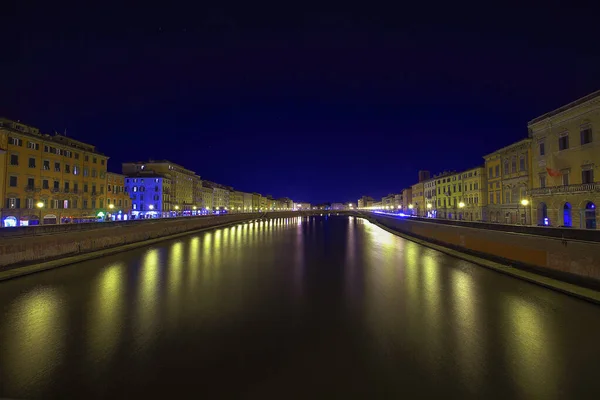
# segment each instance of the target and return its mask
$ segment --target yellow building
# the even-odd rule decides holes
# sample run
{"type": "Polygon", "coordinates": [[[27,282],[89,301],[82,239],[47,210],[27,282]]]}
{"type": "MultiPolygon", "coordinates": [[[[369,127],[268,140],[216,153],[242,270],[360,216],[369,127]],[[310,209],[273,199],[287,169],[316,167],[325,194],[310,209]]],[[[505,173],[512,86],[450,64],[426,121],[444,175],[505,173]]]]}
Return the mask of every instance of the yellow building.
{"type": "Polygon", "coordinates": [[[6,152],[3,168],[4,190],[5,200],[2,211],[2,221],[4,226],[28,225],[45,224],[68,223],[96,220],[100,212],[105,212],[105,196],[106,174],[108,157],[98,152],[94,146],[58,134],[50,135],[40,133],[39,129],[17,122],[0,118],[0,137],[7,137],[6,152]]]}
{"type": "Polygon", "coordinates": [[[411,186],[411,193],[412,199],[411,197],[410,203],[412,206],[412,211],[413,215],[422,217],[422,216],[426,215],[426,210],[424,188],[424,182],[420,182],[411,186]]]}
{"type": "Polygon", "coordinates": [[[105,202],[108,215],[110,220],[124,220],[129,219],[131,208],[131,203],[129,194],[125,192],[125,176],[117,173],[107,172],[106,198],[105,202]]]}
{"type": "Polygon", "coordinates": [[[412,186],[411,188],[407,188],[402,190],[402,198],[404,202],[404,203],[401,208],[403,213],[407,214],[411,214],[413,212],[414,206],[412,203],[412,186]]]}
{"type": "Polygon", "coordinates": [[[443,176],[437,178],[436,182],[437,194],[437,218],[454,219],[460,219],[461,216],[460,205],[462,201],[462,173],[451,172],[446,174],[445,172],[443,176]]]}
{"type": "Polygon", "coordinates": [[[502,182],[501,168],[502,158],[501,154],[496,152],[484,157],[485,161],[485,169],[487,173],[487,202],[488,204],[486,214],[486,221],[499,223],[504,221],[501,216],[502,182]]]}
{"type": "Polygon", "coordinates": [[[487,189],[487,181],[484,167],[477,167],[472,169],[462,172],[462,201],[464,204],[462,211],[464,220],[473,221],[486,221],[487,189]]]}
{"type": "Polygon", "coordinates": [[[600,90],[530,121],[528,127],[532,142],[533,163],[532,188],[528,193],[533,211],[532,222],[542,225],[564,226],[578,228],[597,229],[597,217],[596,208],[600,203],[600,171],[600,136],[597,131],[600,126],[600,90]]]}
{"type": "Polygon", "coordinates": [[[230,212],[234,213],[243,212],[244,210],[244,193],[239,191],[233,191],[229,192],[229,206],[230,212]]]}
{"type": "Polygon", "coordinates": [[[170,179],[171,185],[170,187],[171,193],[170,197],[171,201],[171,207],[178,212],[185,214],[190,214],[196,204],[196,194],[197,180],[201,178],[193,171],[187,169],[182,166],[166,160],[152,160],[145,162],[123,163],[122,168],[123,175],[133,175],[144,172],[152,172],[170,179]]]}
{"type": "Polygon", "coordinates": [[[213,207],[213,189],[211,188],[202,186],[201,190],[202,194],[202,204],[201,208],[202,208],[204,213],[205,212],[212,211],[213,207]]]}
{"type": "Polygon", "coordinates": [[[508,224],[528,224],[530,219],[528,210],[529,206],[524,206],[523,201],[527,201],[527,192],[531,186],[531,139],[527,138],[498,150],[484,157],[488,174],[488,199],[493,201],[488,203],[488,211],[489,221],[508,224]],[[495,175],[490,179],[490,169],[495,175]]]}

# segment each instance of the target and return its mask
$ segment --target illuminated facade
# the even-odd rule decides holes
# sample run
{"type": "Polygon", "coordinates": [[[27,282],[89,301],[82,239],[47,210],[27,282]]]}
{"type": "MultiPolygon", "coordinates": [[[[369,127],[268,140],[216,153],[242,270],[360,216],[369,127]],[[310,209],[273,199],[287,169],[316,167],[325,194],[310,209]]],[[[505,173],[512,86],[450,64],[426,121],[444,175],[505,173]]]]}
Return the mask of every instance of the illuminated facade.
{"type": "Polygon", "coordinates": [[[230,212],[236,213],[245,211],[244,210],[244,193],[239,191],[233,191],[229,192],[229,204],[230,212]]]}
{"type": "Polygon", "coordinates": [[[412,197],[412,188],[407,188],[402,190],[402,197],[404,201],[404,204],[402,208],[402,212],[406,214],[412,214],[413,210],[412,197]]]}
{"type": "Polygon", "coordinates": [[[427,217],[436,217],[437,213],[436,192],[436,180],[434,176],[434,179],[430,179],[423,182],[424,189],[425,205],[425,209],[427,217]]]}
{"type": "Polygon", "coordinates": [[[170,180],[170,204],[173,209],[169,210],[186,215],[190,215],[195,205],[197,188],[197,180],[201,178],[194,172],[167,160],[151,160],[147,162],[124,163],[122,166],[122,173],[128,176],[140,173],[147,172],[162,176],[170,180]]]}
{"type": "Polygon", "coordinates": [[[462,172],[462,199],[464,206],[462,210],[463,218],[464,220],[473,221],[486,221],[487,215],[486,201],[487,197],[487,181],[484,166],[467,170],[462,172]]]}
{"type": "Polygon", "coordinates": [[[528,207],[522,206],[522,201],[526,200],[527,192],[531,187],[531,139],[527,138],[484,156],[486,162],[485,167],[489,174],[490,170],[494,173],[494,177],[487,176],[488,194],[489,203],[487,207],[489,221],[508,224],[528,224],[528,207]]]}
{"type": "Polygon", "coordinates": [[[209,187],[206,187],[202,186],[201,189],[202,199],[202,203],[201,207],[204,213],[205,212],[212,211],[213,207],[213,189],[209,187]]]}
{"type": "Polygon", "coordinates": [[[171,198],[171,180],[165,176],[146,172],[130,175],[125,178],[125,192],[129,193],[131,201],[131,218],[138,219],[159,218],[172,217],[178,215],[178,211],[172,207],[171,198]]]}
{"type": "Polygon", "coordinates": [[[419,183],[412,185],[411,192],[412,195],[410,203],[412,206],[412,214],[421,217],[426,215],[425,195],[424,182],[419,182],[419,183]]]}
{"type": "Polygon", "coordinates": [[[59,134],[50,135],[41,133],[37,128],[6,119],[0,119],[0,147],[3,161],[1,179],[4,201],[1,216],[3,226],[15,226],[83,222],[96,221],[106,213],[105,192],[108,157],[99,152],[93,146],[59,134]]]}
{"type": "Polygon", "coordinates": [[[597,215],[596,208],[600,203],[600,138],[598,133],[600,125],[600,90],[576,101],[541,116],[529,122],[528,126],[532,144],[532,186],[528,193],[532,214],[531,220],[534,224],[572,227],[586,229],[597,229],[597,215]]]}
{"type": "Polygon", "coordinates": [[[131,208],[131,202],[129,193],[125,191],[125,175],[107,172],[106,198],[105,201],[107,211],[107,215],[110,220],[125,220],[129,219],[131,208]]]}
{"type": "Polygon", "coordinates": [[[232,188],[212,182],[208,181],[203,181],[203,187],[212,189],[213,193],[213,200],[212,198],[213,205],[214,210],[230,210],[230,193],[232,188]]]}

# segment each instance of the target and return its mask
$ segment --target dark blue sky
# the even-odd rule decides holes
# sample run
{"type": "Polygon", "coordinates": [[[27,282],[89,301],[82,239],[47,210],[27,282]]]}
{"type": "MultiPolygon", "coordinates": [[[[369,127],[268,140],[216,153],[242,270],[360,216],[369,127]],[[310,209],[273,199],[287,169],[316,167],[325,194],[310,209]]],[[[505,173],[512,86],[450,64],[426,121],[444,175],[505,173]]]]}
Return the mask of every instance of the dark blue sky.
{"type": "Polygon", "coordinates": [[[4,10],[0,32],[3,41],[0,68],[0,114],[49,130],[56,130],[95,145],[110,157],[109,169],[120,172],[120,162],[153,158],[171,160],[198,172],[202,177],[242,189],[307,201],[354,201],[363,193],[378,197],[415,183],[418,169],[441,170],[464,169],[483,163],[482,155],[527,136],[526,121],[600,88],[600,48],[597,18],[599,9],[579,2],[577,9],[554,2],[500,9],[481,3],[476,7],[444,9],[430,2],[420,7],[374,8],[363,2],[358,8],[317,9],[226,7],[185,8],[164,3],[161,9],[129,8],[96,9],[83,4],[60,8],[55,5],[18,2],[4,10]]]}

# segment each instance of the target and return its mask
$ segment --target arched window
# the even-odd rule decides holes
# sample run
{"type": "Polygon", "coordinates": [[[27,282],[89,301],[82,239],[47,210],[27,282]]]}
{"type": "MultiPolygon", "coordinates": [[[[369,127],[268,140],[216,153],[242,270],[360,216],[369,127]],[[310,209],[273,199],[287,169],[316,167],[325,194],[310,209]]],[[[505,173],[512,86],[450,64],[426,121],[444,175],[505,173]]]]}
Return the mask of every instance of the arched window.
{"type": "Polygon", "coordinates": [[[567,227],[571,227],[572,225],[572,209],[570,203],[569,204],[568,202],[564,204],[563,209],[563,226],[567,227]]]}
{"type": "Polygon", "coordinates": [[[587,202],[585,210],[585,228],[588,229],[596,229],[596,207],[594,203],[592,202],[587,202]]]}

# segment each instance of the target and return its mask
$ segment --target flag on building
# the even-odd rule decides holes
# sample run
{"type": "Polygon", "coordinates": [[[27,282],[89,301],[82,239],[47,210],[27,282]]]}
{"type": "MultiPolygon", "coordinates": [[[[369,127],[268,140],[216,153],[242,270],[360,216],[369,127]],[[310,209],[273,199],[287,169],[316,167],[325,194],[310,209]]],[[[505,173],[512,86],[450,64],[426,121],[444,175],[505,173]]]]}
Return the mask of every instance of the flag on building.
{"type": "Polygon", "coordinates": [[[560,171],[547,167],[546,168],[547,172],[549,176],[554,177],[560,177],[562,175],[560,171]]]}

